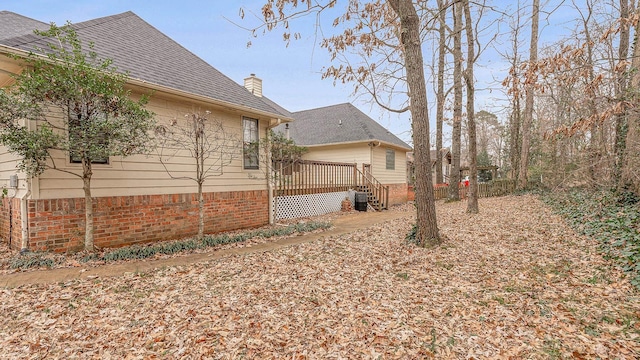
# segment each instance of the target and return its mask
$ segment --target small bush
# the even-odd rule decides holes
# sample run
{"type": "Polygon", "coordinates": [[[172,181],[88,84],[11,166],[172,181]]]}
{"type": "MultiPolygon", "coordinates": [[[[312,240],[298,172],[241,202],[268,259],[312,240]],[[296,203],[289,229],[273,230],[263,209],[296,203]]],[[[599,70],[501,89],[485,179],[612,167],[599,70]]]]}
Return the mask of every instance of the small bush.
{"type": "Polygon", "coordinates": [[[53,259],[45,257],[45,254],[39,253],[27,253],[11,259],[8,266],[12,269],[25,269],[41,267],[52,267],[55,263],[53,259]]]}
{"type": "Polygon", "coordinates": [[[133,246],[117,249],[106,253],[95,260],[113,261],[129,259],[145,259],[160,254],[170,255],[176,253],[227,244],[242,242],[252,238],[258,237],[267,238],[278,236],[289,235],[297,232],[302,233],[313,231],[319,229],[326,229],[332,226],[330,223],[322,222],[309,222],[305,223],[293,224],[285,227],[252,231],[231,236],[227,234],[205,236],[201,241],[195,239],[191,239],[147,246],[133,246]]]}

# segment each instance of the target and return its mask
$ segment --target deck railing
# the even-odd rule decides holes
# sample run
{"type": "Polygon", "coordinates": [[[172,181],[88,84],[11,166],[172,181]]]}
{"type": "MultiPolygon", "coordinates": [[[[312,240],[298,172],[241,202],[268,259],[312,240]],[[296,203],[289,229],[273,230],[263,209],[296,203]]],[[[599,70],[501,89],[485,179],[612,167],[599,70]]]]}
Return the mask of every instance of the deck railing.
{"type": "Polygon", "coordinates": [[[369,203],[378,210],[388,207],[389,188],[384,186],[370,174],[366,174],[358,169],[357,164],[306,160],[297,160],[295,161],[286,161],[274,162],[272,178],[275,184],[275,196],[285,196],[347,191],[352,190],[369,192],[369,203]]]}
{"type": "Polygon", "coordinates": [[[276,187],[276,196],[296,195],[331,192],[346,191],[353,188],[355,184],[354,175],[357,170],[356,164],[303,160],[298,160],[289,162],[278,162],[273,164],[273,177],[276,187]]]}

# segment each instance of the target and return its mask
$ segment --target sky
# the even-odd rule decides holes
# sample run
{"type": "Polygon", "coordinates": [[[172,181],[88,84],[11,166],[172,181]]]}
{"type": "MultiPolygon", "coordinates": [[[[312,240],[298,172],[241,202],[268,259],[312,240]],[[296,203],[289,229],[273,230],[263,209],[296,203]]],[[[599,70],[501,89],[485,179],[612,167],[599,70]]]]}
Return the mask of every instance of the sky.
{"type": "MultiPolygon", "coordinates": [[[[336,84],[330,79],[321,79],[322,67],[330,65],[330,59],[325,49],[320,48],[317,34],[325,34],[332,29],[322,28],[316,30],[314,17],[307,17],[292,24],[295,31],[301,32],[302,38],[285,46],[281,30],[255,36],[242,27],[251,27],[253,17],[259,13],[264,0],[205,1],[195,0],[170,1],[114,0],[105,1],[85,0],[0,0],[0,10],[7,10],[44,22],[54,22],[60,26],[68,21],[75,23],[124,12],[131,11],[241,85],[244,78],[253,73],[263,80],[263,94],[292,112],[350,102],[406,142],[411,144],[410,120],[408,114],[389,113],[370,103],[370,99],[364,96],[353,96],[353,84],[336,84]],[[240,18],[240,8],[244,9],[245,19],[240,18]]],[[[504,103],[504,97],[496,86],[503,79],[507,69],[505,64],[494,55],[493,60],[490,56],[476,68],[477,90],[476,111],[485,110],[492,112],[504,103]]],[[[434,116],[431,116],[431,131],[435,133],[434,116]]],[[[429,59],[430,54],[425,54],[425,62],[429,59]]],[[[435,103],[432,96],[431,105],[435,103]]]]}

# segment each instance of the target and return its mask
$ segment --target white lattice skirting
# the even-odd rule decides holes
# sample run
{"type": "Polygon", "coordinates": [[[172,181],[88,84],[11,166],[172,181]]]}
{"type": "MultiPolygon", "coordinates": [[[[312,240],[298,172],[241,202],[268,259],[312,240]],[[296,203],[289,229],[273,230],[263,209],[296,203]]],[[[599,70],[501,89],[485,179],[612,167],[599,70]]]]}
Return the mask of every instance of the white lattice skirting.
{"type": "Polygon", "coordinates": [[[348,197],[353,204],[355,200],[355,191],[345,191],[343,192],[322,193],[314,194],[286,196],[279,196],[274,199],[275,205],[275,219],[289,219],[321,215],[332,212],[340,211],[342,200],[348,197]]]}

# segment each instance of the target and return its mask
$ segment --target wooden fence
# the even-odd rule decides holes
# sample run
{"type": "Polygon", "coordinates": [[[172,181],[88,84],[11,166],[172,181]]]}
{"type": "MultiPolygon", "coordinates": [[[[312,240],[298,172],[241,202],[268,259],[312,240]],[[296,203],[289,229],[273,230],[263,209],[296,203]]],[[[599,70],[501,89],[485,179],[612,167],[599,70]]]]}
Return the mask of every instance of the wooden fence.
{"type": "MultiPolygon", "coordinates": [[[[501,196],[514,192],[516,187],[515,180],[497,180],[491,182],[478,184],[478,198],[501,196]]],[[[434,186],[434,194],[436,200],[448,198],[448,185],[441,184],[434,186]]],[[[466,198],[468,195],[469,187],[459,183],[460,198],[466,198]]]]}

